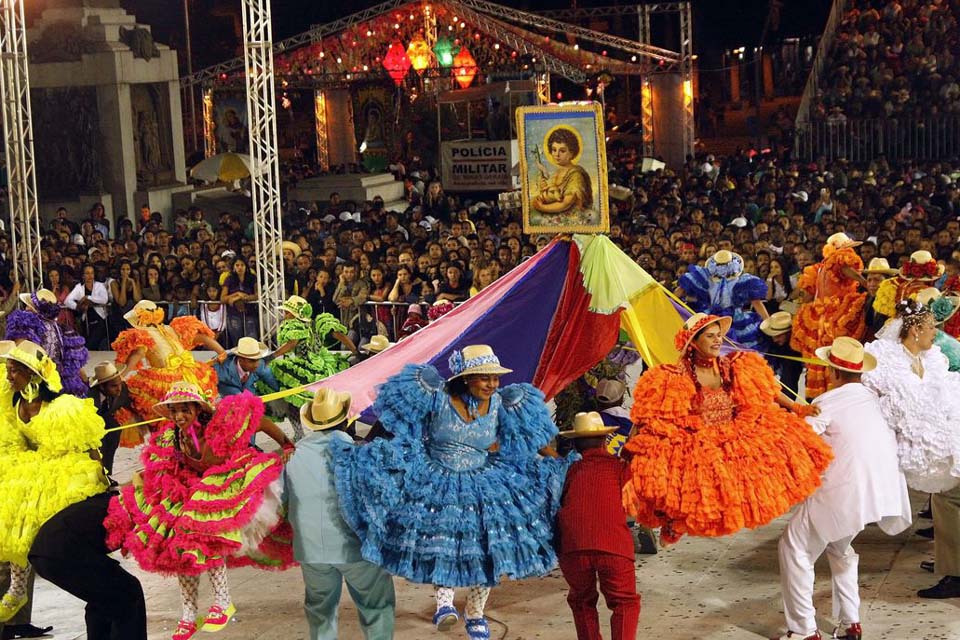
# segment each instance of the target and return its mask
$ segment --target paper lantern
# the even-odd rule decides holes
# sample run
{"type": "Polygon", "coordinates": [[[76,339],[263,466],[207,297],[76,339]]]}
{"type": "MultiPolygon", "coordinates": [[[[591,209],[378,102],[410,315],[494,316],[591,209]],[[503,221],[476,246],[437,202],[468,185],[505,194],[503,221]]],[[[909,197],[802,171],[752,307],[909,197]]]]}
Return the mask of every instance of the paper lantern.
{"type": "Polygon", "coordinates": [[[454,73],[456,80],[461,88],[465,89],[469,87],[476,75],[478,70],[475,59],[466,47],[461,47],[460,50],[454,58],[454,73]]]}
{"type": "Polygon", "coordinates": [[[455,45],[447,38],[443,38],[438,40],[433,50],[439,65],[443,68],[448,68],[452,66],[454,62],[455,45]]]}
{"type": "Polygon", "coordinates": [[[411,66],[411,62],[402,44],[395,41],[389,48],[387,53],[383,60],[383,66],[398,87],[402,84],[405,77],[411,66]]]}
{"type": "Polygon", "coordinates": [[[418,74],[422,74],[431,64],[433,54],[427,42],[422,36],[418,35],[412,39],[407,48],[406,53],[411,65],[418,74]]]}

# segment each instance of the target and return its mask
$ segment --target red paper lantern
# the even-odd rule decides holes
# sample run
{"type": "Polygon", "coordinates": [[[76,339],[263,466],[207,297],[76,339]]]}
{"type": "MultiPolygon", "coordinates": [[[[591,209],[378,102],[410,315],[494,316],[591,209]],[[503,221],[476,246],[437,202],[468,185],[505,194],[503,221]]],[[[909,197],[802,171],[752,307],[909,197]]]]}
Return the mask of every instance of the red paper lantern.
{"type": "Polygon", "coordinates": [[[455,78],[461,88],[465,89],[469,87],[477,74],[478,70],[475,59],[466,47],[461,47],[460,50],[454,58],[454,72],[455,78]]]}
{"type": "Polygon", "coordinates": [[[411,66],[411,62],[401,42],[395,41],[389,48],[387,53],[383,60],[383,66],[398,87],[402,84],[405,77],[411,66]]]}

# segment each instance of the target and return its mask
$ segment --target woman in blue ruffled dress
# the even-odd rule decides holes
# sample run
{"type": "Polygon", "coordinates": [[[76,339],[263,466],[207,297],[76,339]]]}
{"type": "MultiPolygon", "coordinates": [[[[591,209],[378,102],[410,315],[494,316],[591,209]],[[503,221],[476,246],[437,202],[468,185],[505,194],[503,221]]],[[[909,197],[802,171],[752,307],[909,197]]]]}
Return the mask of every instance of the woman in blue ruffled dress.
{"type": "Polygon", "coordinates": [[[499,388],[499,375],[508,373],[489,346],[473,345],[453,354],[449,361],[452,377],[446,382],[431,365],[409,365],[380,386],[374,408],[386,430],[393,434],[392,440],[379,439],[364,447],[346,447],[335,452],[336,483],[343,515],[361,539],[363,558],[415,583],[435,585],[437,606],[433,621],[439,630],[449,630],[460,617],[453,604],[455,587],[469,587],[465,612],[466,631],[472,640],[487,640],[490,632],[483,611],[489,592],[504,577],[515,579],[544,575],[557,564],[552,542],[553,525],[569,460],[554,458],[547,446],[557,433],[540,391],[525,382],[499,388]]]}
{"type": "Polygon", "coordinates": [[[762,301],[767,299],[767,285],[761,278],[743,272],[744,265],[742,257],[730,251],[720,250],[708,259],[705,266],[690,265],[686,273],[679,279],[680,298],[686,297],[695,311],[705,314],[732,317],[733,323],[728,335],[731,339],[747,348],[758,349],[764,341],[764,336],[759,329],[760,322],[770,316],[762,301]]]}

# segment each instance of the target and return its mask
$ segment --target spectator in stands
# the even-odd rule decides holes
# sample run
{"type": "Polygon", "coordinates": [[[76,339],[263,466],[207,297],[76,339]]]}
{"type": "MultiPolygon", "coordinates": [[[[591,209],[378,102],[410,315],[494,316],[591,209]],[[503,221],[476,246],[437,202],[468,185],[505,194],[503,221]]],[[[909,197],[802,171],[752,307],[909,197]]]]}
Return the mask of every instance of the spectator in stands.
{"type": "Polygon", "coordinates": [[[95,270],[93,265],[87,265],[83,269],[81,282],[77,284],[64,301],[64,305],[78,314],[80,333],[85,337],[88,350],[106,350],[108,346],[107,315],[107,305],[109,301],[109,295],[106,285],[95,278],[95,270]]]}

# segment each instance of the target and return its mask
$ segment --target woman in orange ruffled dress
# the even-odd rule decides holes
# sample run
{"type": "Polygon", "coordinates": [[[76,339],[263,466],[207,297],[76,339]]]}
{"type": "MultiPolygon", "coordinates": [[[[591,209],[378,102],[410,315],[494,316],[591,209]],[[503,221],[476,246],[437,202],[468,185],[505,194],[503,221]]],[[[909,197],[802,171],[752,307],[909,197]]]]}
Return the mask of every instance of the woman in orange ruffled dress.
{"type": "Polygon", "coordinates": [[[125,364],[129,371],[135,372],[127,381],[134,408],[141,417],[150,418],[155,416],[154,407],[169,390],[173,383],[184,381],[197,384],[208,397],[217,397],[217,375],[209,363],[194,361],[191,350],[200,345],[221,355],[226,352],[215,339],[215,334],[197,318],[190,316],[174,318],[169,325],[163,325],[164,313],[153,301],[142,300],[123,316],[133,327],[120,333],[112,345],[117,355],[117,362],[125,364]],[[142,367],[145,359],[149,367],[142,367]]]}
{"type": "MultiPolygon", "coordinates": [[[[822,251],[823,259],[820,263],[805,267],[796,287],[802,291],[803,303],[794,320],[790,346],[805,358],[815,358],[815,349],[831,344],[836,337],[847,336],[862,341],[866,329],[865,322],[866,281],[862,273],[864,266],[862,260],[853,249],[862,243],[851,240],[845,233],[836,233],[829,237],[822,251]],[[858,290],[862,284],[864,291],[858,290]]],[[[826,391],[826,375],[824,366],[806,365],[806,397],[811,400],[826,391]]]]}
{"type": "Polygon", "coordinates": [[[722,342],[731,322],[730,318],[694,313],[677,335],[675,344],[682,355],[678,364],[654,366],[637,381],[631,415],[636,429],[623,448],[630,457],[630,477],[622,492],[625,509],[642,525],[661,528],[661,541],[672,544],[683,535],[720,536],[769,523],[812,494],[820,484],[820,477],[833,457],[829,447],[806,423],[802,416],[817,413],[811,406],[791,403],[782,393],[773,372],[759,354],[739,351],[729,356],[720,356],[722,342]]]}

